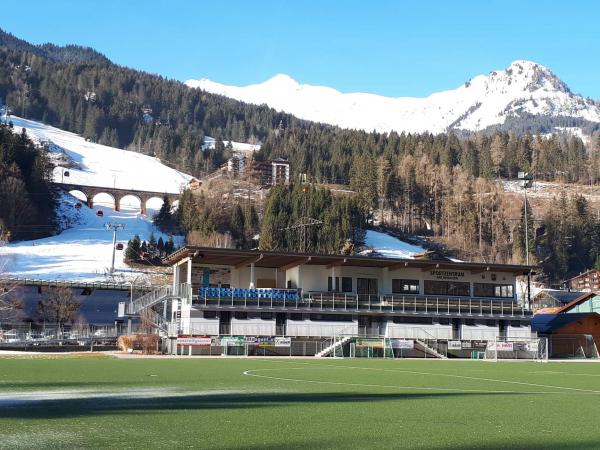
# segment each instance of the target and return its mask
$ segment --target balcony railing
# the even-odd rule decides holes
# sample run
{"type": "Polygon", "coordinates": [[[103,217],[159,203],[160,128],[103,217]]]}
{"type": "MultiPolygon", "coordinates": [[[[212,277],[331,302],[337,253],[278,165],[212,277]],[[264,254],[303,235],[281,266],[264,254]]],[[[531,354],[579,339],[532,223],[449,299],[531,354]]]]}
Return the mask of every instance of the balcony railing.
{"type": "Polygon", "coordinates": [[[322,292],[303,292],[299,290],[279,289],[199,288],[198,296],[193,298],[193,305],[201,307],[234,308],[275,309],[314,311],[373,312],[421,315],[456,316],[530,317],[532,312],[510,299],[427,296],[386,295],[322,292]]]}

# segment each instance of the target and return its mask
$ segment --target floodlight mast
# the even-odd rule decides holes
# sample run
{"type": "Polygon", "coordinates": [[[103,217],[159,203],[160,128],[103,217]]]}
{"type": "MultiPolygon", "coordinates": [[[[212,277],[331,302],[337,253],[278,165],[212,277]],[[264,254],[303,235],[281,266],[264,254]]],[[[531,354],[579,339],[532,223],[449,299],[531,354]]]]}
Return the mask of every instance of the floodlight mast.
{"type": "MultiPolygon", "coordinates": [[[[529,254],[528,231],[528,220],[527,197],[527,189],[533,185],[533,178],[530,174],[526,172],[521,171],[517,173],[520,184],[524,191],[524,208],[525,236],[526,258],[526,265],[530,266],[529,265],[529,254]]],[[[529,270],[527,278],[527,302],[529,307],[531,301],[530,297],[531,295],[531,290],[530,286],[531,280],[531,270],[529,270]]]]}
{"type": "Polygon", "coordinates": [[[110,230],[112,229],[113,231],[112,255],[112,262],[110,271],[110,275],[114,273],[115,258],[116,244],[116,240],[117,230],[121,230],[125,228],[125,225],[121,223],[109,222],[105,224],[105,227],[110,230]]]}
{"type": "Polygon", "coordinates": [[[533,177],[529,173],[520,171],[518,174],[518,180],[519,178],[521,188],[523,188],[524,192],[524,211],[525,215],[524,219],[525,223],[525,236],[526,258],[526,264],[529,265],[529,255],[528,232],[527,193],[527,189],[531,187],[533,183],[533,177]]]}

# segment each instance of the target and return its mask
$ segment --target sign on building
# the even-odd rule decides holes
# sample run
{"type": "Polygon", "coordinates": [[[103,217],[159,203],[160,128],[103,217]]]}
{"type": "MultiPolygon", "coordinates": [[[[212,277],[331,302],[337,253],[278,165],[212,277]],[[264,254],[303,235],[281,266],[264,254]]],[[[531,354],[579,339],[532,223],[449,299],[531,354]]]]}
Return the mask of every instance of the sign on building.
{"type": "Polygon", "coordinates": [[[177,345],[186,346],[210,346],[212,341],[211,337],[178,337],[176,341],[177,345]]]}

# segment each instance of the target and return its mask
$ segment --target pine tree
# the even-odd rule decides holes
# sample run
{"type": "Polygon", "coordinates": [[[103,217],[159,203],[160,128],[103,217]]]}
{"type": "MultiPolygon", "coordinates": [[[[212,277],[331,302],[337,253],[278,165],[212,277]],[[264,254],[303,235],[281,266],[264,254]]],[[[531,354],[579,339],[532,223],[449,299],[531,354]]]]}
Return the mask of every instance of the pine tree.
{"type": "Polygon", "coordinates": [[[157,249],[160,257],[163,257],[165,252],[164,253],[165,248],[165,244],[163,239],[162,236],[160,236],[157,243],[157,249]]]}
{"type": "Polygon", "coordinates": [[[245,220],[243,211],[239,203],[233,207],[229,224],[229,228],[234,238],[241,242],[239,243],[243,246],[244,240],[245,220]]]}
{"type": "Polygon", "coordinates": [[[157,242],[153,231],[151,231],[148,242],[147,247],[149,252],[153,253],[156,251],[157,247],[157,242]]]}
{"type": "Polygon", "coordinates": [[[171,207],[170,200],[166,194],[163,198],[163,203],[158,213],[154,217],[154,223],[162,230],[168,230],[172,225],[172,220],[171,207]]]}
{"type": "Polygon", "coordinates": [[[128,261],[134,261],[139,259],[141,248],[140,237],[136,234],[133,239],[129,240],[125,252],[125,259],[128,261]]]}
{"type": "Polygon", "coordinates": [[[244,219],[244,232],[249,241],[251,238],[255,234],[259,227],[259,218],[256,209],[254,205],[250,205],[250,207],[246,209],[244,219]]]}
{"type": "Polygon", "coordinates": [[[179,228],[186,234],[191,231],[198,228],[198,218],[195,198],[189,188],[188,190],[184,190],[179,199],[178,220],[179,228]]]}
{"type": "Polygon", "coordinates": [[[517,235],[515,241],[515,252],[521,256],[521,261],[525,262],[526,258],[526,243],[529,251],[529,263],[533,264],[535,260],[535,238],[533,217],[530,203],[527,199],[527,221],[525,219],[525,201],[521,209],[521,214],[519,224],[517,228],[517,235]],[[525,232],[525,223],[527,222],[527,236],[525,232]],[[526,241],[526,235],[527,237],[527,244],[526,241]]]}
{"type": "Polygon", "coordinates": [[[167,256],[174,252],[175,248],[175,246],[172,235],[169,235],[169,237],[166,243],[165,242],[165,247],[164,249],[167,256]]]}

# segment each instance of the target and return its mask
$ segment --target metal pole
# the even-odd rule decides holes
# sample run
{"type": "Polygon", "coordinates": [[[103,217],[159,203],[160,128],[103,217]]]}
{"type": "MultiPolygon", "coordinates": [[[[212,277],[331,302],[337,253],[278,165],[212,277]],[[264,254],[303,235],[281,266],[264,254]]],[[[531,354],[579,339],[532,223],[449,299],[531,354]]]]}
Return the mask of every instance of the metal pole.
{"type": "Polygon", "coordinates": [[[526,264],[529,265],[529,257],[528,236],[528,229],[527,198],[527,185],[525,185],[524,190],[524,196],[525,200],[524,204],[525,220],[525,236],[526,256],[526,264]]]}
{"type": "Polygon", "coordinates": [[[111,269],[110,274],[114,273],[115,256],[116,250],[116,236],[117,230],[116,226],[113,230],[112,257],[111,269]]]}

